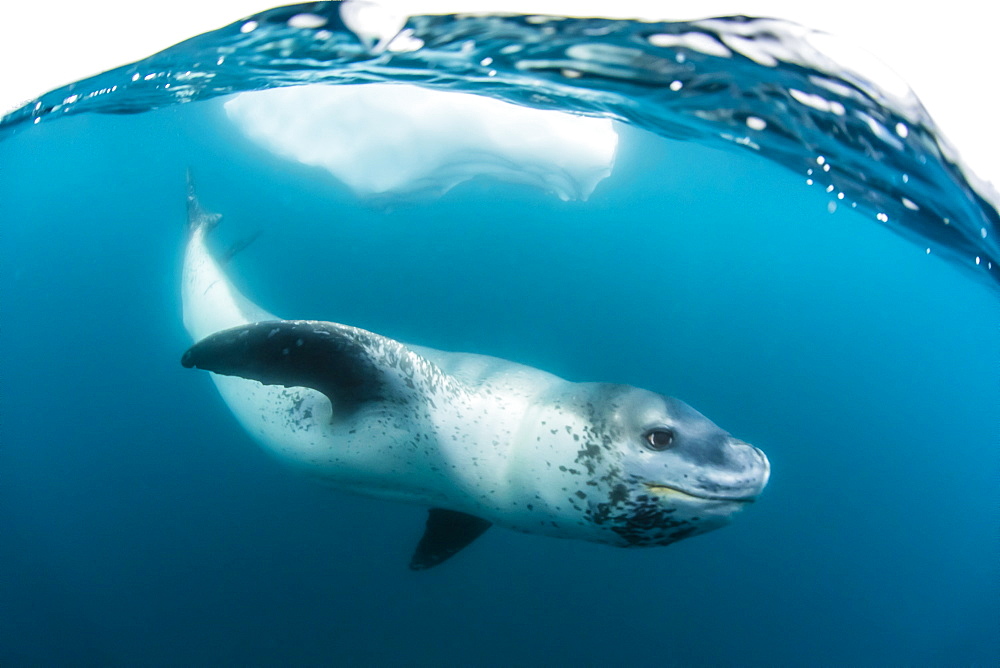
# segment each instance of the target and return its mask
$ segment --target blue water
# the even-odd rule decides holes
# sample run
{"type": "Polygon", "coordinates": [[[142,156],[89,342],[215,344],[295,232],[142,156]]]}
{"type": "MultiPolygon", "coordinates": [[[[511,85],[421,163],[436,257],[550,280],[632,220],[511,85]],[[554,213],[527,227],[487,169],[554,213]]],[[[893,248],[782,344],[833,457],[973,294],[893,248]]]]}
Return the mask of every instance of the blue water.
{"type": "MultiPolygon", "coordinates": [[[[669,139],[623,123],[615,171],[586,202],[562,202],[528,186],[472,181],[433,201],[388,208],[362,203],[327,173],[279,159],[250,144],[226,119],[218,98],[131,115],[79,113],[21,129],[0,141],[0,360],[0,665],[914,665],[993,665],[1000,656],[1000,397],[997,293],[992,279],[873,220],[867,207],[828,209],[829,195],[785,164],[707,141],[669,139]],[[773,477],[764,495],[729,527],[664,548],[626,550],[492,530],[449,562],[425,573],[405,568],[425,521],[422,508],[347,496],[284,468],[254,445],[229,413],[205,374],[181,368],[178,358],[190,343],[180,319],[180,265],[185,235],[184,172],[191,166],[205,206],[226,215],[212,242],[220,249],[259,231],[260,238],[231,262],[236,283],[265,308],[285,317],[331,319],[434,348],[485,353],[530,364],[574,380],[620,381],[679,397],[770,456],[773,477]]],[[[962,207],[959,188],[942,207],[962,207]]]]}

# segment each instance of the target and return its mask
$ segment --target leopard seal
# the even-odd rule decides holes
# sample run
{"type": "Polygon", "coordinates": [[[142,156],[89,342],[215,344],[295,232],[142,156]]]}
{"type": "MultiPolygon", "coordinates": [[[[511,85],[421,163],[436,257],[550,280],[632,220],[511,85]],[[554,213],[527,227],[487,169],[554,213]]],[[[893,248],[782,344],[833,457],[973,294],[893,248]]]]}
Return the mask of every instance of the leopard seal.
{"type": "Polygon", "coordinates": [[[234,415],[250,435],[278,458],[345,491],[428,506],[427,526],[409,565],[416,570],[432,567],[451,557],[493,525],[524,532],[628,547],[664,545],[721,527],[762,492],[769,477],[769,462],[761,450],[737,439],[680,400],[626,385],[570,382],[539,369],[483,355],[447,352],[406,344],[366,330],[331,322],[280,319],[260,308],[235,288],[205,241],[220,216],[202,210],[189,179],[188,194],[189,231],[182,276],[183,321],[194,343],[182,356],[183,367],[207,370],[234,415]]]}

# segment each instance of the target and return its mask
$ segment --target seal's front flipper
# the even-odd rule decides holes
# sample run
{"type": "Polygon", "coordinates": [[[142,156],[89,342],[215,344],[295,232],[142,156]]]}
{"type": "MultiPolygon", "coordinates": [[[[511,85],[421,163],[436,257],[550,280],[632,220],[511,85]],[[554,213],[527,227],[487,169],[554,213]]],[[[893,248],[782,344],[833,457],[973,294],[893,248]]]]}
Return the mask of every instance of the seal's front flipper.
{"type": "Polygon", "coordinates": [[[329,398],[337,416],[348,414],[363,403],[396,398],[396,385],[386,372],[385,367],[375,363],[373,350],[398,343],[360,329],[320,321],[265,321],[240,326],[215,333],[201,340],[184,353],[181,362],[184,367],[202,369],[225,375],[238,376],[271,385],[308,387],[320,391],[329,398]]]}
{"type": "Polygon", "coordinates": [[[424,570],[442,563],[471,543],[491,526],[491,522],[465,513],[435,508],[430,508],[425,531],[411,559],[410,568],[414,570],[424,570]]]}
{"type": "Polygon", "coordinates": [[[262,232],[263,231],[259,230],[249,236],[238,240],[230,246],[230,247],[220,258],[220,262],[225,265],[229,263],[235,256],[247,248],[261,236],[262,232]]]}

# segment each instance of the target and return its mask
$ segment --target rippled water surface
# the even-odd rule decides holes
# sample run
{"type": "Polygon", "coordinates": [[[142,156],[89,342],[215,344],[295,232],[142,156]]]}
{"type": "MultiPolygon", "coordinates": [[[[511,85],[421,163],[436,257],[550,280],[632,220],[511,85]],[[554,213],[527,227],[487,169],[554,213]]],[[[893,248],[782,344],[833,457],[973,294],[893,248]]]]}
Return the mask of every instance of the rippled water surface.
{"type": "Polygon", "coordinates": [[[610,665],[990,664],[999,654],[998,452],[1000,335],[996,326],[997,198],[969,173],[915,99],[828,59],[821,38],[779,21],[736,18],[660,24],[533,17],[416,17],[393,41],[360,38],[345,26],[336,2],[276,9],[43,97],[0,121],[0,335],[5,380],[0,386],[0,663],[7,665],[288,665],[610,665]],[[627,550],[493,530],[438,570],[412,574],[405,566],[423,527],[424,509],[342,495],[281,466],[251,443],[206,379],[177,363],[190,342],[180,319],[180,264],[185,234],[184,173],[191,168],[205,206],[224,215],[213,247],[240,249],[228,265],[238,285],[273,313],[353,324],[414,344],[500,356],[578,380],[623,382],[680,397],[735,434],[767,451],[774,471],[766,493],[728,528],[661,549],[627,550]]]}

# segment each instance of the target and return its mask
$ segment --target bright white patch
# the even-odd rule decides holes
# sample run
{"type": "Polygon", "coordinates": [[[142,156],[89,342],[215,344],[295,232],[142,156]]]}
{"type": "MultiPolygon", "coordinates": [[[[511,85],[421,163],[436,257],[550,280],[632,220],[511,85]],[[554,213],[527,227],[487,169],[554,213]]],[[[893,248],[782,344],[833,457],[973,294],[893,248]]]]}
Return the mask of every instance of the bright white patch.
{"type": "Polygon", "coordinates": [[[618,140],[612,121],[549,110],[531,109],[476,95],[426,89],[410,85],[373,84],[342,86],[310,85],[239,94],[224,104],[229,118],[249,137],[280,156],[324,168],[362,197],[438,195],[465,181],[482,176],[535,186],[566,200],[586,200],[599,182],[611,174],[618,140]]]}
{"type": "Polygon", "coordinates": [[[675,34],[659,33],[651,35],[647,38],[650,44],[657,47],[672,48],[686,48],[712,56],[723,57],[729,57],[733,54],[727,47],[708,35],[696,32],[681,34],[675,34]]]}
{"type": "Polygon", "coordinates": [[[804,92],[796,89],[789,89],[790,95],[797,101],[802,104],[824,112],[831,112],[837,115],[842,116],[846,114],[846,110],[842,103],[835,101],[830,101],[818,95],[804,92]]]}
{"type": "Polygon", "coordinates": [[[340,17],[348,28],[377,51],[382,50],[387,43],[402,30],[408,17],[402,8],[394,9],[385,6],[381,3],[362,0],[342,3],[339,8],[340,17]]]}
{"type": "MultiPolygon", "coordinates": [[[[763,66],[774,67],[778,66],[778,61],[774,54],[769,52],[766,45],[757,40],[747,38],[735,35],[724,35],[722,39],[726,46],[763,66]]],[[[701,24],[712,24],[712,21],[706,21],[701,24]]]]}
{"type": "Polygon", "coordinates": [[[301,29],[313,29],[322,27],[326,25],[327,19],[318,15],[307,13],[303,13],[295,15],[288,20],[288,26],[301,29]]]}
{"type": "Polygon", "coordinates": [[[424,41],[415,37],[412,30],[403,30],[387,43],[386,50],[400,53],[416,51],[424,47],[424,41]]]}

